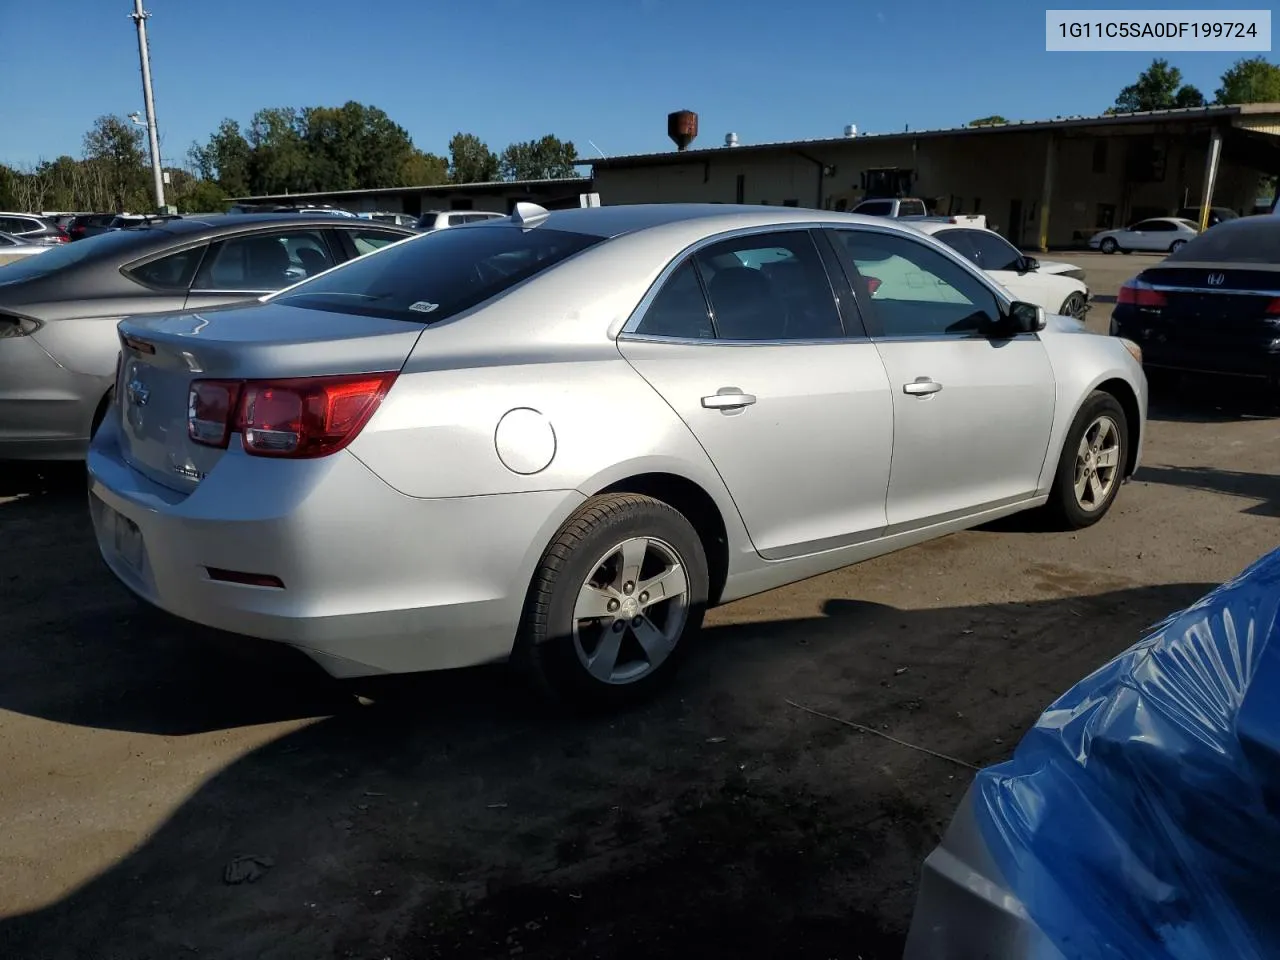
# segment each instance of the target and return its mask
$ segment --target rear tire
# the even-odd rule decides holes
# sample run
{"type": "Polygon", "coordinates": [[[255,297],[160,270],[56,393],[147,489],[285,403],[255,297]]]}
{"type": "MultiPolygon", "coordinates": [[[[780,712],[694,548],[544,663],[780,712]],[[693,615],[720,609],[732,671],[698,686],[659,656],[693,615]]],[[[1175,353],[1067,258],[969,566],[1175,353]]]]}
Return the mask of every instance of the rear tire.
{"type": "Polygon", "coordinates": [[[1181,239],[1173,241],[1169,249],[1169,253],[1172,254],[1185,245],[1186,241],[1181,239]]]}
{"type": "Polygon", "coordinates": [[[1129,447],[1128,425],[1123,409],[1114,396],[1102,391],[1095,391],[1086,399],[1066,436],[1047,507],[1057,524],[1068,530],[1083,529],[1100,521],[1111,508],[1123,480],[1129,447]]]}
{"type": "Polygon", "coordinates": [[[1119,248],[1117,242],[1112,238],[1108,237],[1103,239],[1100,244],[1100,250],[1105,254],[1115,254],[1119,248]]]}
{"type": "Polygon", "coordinates": [[[707,603],[708,567],[702,543],[689,521],[671,506],[653,498],[632,494],[610,494],[592,498],[564,523],[544,553],[531,584],[516,649],[516,660],[529,671],[537,687],[557,701],[588,709],[614,709],[647,699],[673,677],[700,627],[707,603]]]}

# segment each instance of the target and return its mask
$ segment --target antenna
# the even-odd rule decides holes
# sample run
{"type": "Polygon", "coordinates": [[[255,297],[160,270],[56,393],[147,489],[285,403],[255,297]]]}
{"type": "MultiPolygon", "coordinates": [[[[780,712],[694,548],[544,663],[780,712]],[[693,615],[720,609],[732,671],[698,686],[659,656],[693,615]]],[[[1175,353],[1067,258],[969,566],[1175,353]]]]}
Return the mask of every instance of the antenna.
{"type": "Polygon", "coordinates": [[[607,159],[606,154],[592,141],[589,138],[587,141],[590,146],[599,153],[602,158],[607,159]]]}

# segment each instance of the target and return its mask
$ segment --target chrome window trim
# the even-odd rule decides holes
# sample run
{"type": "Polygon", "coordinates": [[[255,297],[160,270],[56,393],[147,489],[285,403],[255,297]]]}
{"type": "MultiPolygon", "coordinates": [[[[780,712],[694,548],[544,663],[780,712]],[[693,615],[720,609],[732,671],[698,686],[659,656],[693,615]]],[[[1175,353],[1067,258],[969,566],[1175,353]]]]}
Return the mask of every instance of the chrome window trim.
{"type": "MultiPolygon", "coordinates": [[[[859,334],[850,334],[847,330],[844,336],[837,338],[808,339],[734,340],[719,338],[689,338],[637,333],[637,329],[651,305],[670,277],[692,257],[705,248],[725,241],[771,233],[808,232],[821,227],[823,221],[797,221],[736,228],[701,238],[678,252],[659,273],[635,308],[631,312],[616,339],[629,341],[723,345],[744,345],[825,344],[864,341],[869,339],[859,334]]],[[[840,316],[836,300],[837,295],[829,275],[828,284],[831,289],[833,305],[840,316]]],[[[816,245],[817,241],[810,238],[826,275],[826,265],[821,259],[821,252],[816,245]]]]}

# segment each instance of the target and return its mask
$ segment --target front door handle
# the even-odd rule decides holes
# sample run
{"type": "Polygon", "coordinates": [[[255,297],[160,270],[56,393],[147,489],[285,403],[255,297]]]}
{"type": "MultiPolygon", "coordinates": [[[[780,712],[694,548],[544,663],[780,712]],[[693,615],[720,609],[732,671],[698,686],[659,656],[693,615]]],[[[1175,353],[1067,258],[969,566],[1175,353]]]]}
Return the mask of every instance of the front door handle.
{"type": "Polygon", "coordinates": [[[904,393],[914,396],[928,396],[936,393],[942,390],[943,385],[927,377],[918,377],[915,381],[903,385],[903,389],[904,393]]]}
{"type": "Polygon", "coordinates": [[[730,410],[740,409],[755,403],[757,398],[753,395],[745,393],[737,387],[727,387],[719,389],[715,395],[701,397],[701,405],[707,409],[730,410]]]}

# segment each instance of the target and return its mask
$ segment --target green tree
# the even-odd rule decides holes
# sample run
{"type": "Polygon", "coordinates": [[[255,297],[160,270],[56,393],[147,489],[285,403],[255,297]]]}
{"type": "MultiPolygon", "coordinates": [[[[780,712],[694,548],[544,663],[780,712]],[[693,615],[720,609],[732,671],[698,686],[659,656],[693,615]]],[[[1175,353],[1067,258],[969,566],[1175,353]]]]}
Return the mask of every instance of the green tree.
{"type": "Polygon", "coordinates": [[[109,114],[97,118],[83,139],[83,152],[90,184],[86,192],[92,209],[108,210],[149,209],[155,203],[148,190],[148,173],[144,159],[142,129],[125,119],[109,114]]]}
{"type": "Polygon", "coordinates": [[[991,115],[991,116],[980,118],[969,122],[968,126],[972,127],[1007,124],[1008,120],[1000,115],[991,115]]]}
{"type": "Polygon", "coordinates": [[[213,182],[228,196],[244,196],[250,191],[249,171],[252,149],[236,121],[228,118],[223,120],[205,145],[193,144],[188,155],[191,162],[198,172],[201,179],[213,182]]]}
{"type": "Polygon", "coordinates": [[[291,107],[260,109],[252,118],[246,139],[252,148],[248,166],[250,192],[256,195],[306,191],[312,182],[311,157],[302,133],[303,121],[299,111],[291,107]]]}
{"type": "Polygon", "coordinates": [[[1221,88],[1216,91],[1215,102],[1219,104],[1233,104],[1280,101],[1280,67],[1259,56],[1239,60],[1221,76],[1221,88]]]}
{"type": "Polygon", "coordinates": [[[539,139],[511,144],[504,151],[501,158],[501,172],[507,180],[527,180],[569,178],[575,175],[574,163],[577,153],[572,141],[562,141],[552,135],[546,135],[539,139]]]}
{"type": "Polygon", "coordinates": [[[1205,97],[1195,86],[1183,84],[1180,70],[1176,67],[1171,67],[1167,60],[1156,58],[1147,69],[1140,74],[1135,83],[1124,87],[1116,99],[1114,106],[1105,111],[1109,114],[1139,112],[1184,107],[1205,106],[1205,97]]]}
{"type": "Polygon", "coordinates": [[[338,108],[320,107],[307,108],[302,113],[303,138],[311,161],[311,189],[319,190],[368,188],[401,184],[402,171],[416,151],[407,132],[380,109],[351,101],[338,108]]]}
{"type": "Polygon", "coordinates": [[[500,168],[500,160],[476,135],[459,132],[451,138],[449,145],[450,161],[450,180],[455,183],[472,183],[493,181],[498,179],[500,168]]]}
{"type": "Polygon", "coordinates": [[[401,164],[397,185],[408,186],[427,186],[447,183],[449,178],[449,168],[447,159],[415,149],[401,164]]]}

